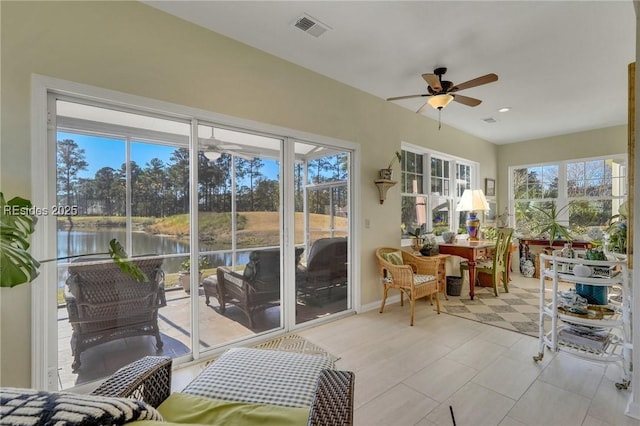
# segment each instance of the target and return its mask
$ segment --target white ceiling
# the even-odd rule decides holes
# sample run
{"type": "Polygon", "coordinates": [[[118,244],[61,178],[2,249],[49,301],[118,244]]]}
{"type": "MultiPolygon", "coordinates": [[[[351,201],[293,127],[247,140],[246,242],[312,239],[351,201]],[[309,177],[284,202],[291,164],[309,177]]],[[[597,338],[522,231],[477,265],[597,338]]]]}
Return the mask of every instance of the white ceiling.
{"type": "MultiPolygon", "coordinates": [[[[498,144],[502,144],[623,124],[627,124],[627,65],[635,60],[635,14],[632,0],[582,1],[557,1],[228,1],[144,1],[149,5],[384,99],[395,96],[426,93],[427,85],[420,76],[440,66],[449,68],[445,78],[457,84],[488,73],[495,73],[500,77],[497,82],[461,91],[460,94],[481,99],[483,104],[472,108],[453,102],[442,111],[442,123],[498,144]],[[317,39],[292,25],[304,12],[332,28],[317,39]],[[513,109],[499,114],[498,109],[507,106],[513,109]],[[490,117],[497,121],[490,124],[482,120],[490,117]]],[[[415,111],[425,102],[425,97],[395,102],[401,106],[415,111]]],[[[437,120],[437,111],[429,108],[422,114],[437,120]]]]}

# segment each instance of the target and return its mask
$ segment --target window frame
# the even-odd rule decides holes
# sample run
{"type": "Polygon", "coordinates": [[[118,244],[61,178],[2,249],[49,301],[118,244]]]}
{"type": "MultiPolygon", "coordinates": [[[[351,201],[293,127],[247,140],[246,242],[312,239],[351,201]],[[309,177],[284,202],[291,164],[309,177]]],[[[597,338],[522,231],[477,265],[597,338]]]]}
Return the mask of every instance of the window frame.
{"type": "MultiPolygon", "coordinates": [[[[438,151],[404,142],[401,143],[401,151],[403,160],[400,165],[401,181],[401,210],[404,197],[424,197],[426,205],[425,210],[426,225],[432,224],[428,229],[433,230],[433,212],[430,207],[435,200],[448,199],[451,207],[449,217],[449,231],[457,232],[462,222],[460,214],[456,214],[455,208],[460,198],[458,180],[459,166],[469,167],[469,181],[465,188],[478,189],[479,163],[471,160],[444,153],[438,151]],[[410,152],[422,156],[422,184],[423,192],[407,192],[406,173],[417,174],[406,170],[405,152],[410,152]],[[448,162],[448,178],[449,182],[448,195],[432,193],[432,158],[448,162]]],[[[411,245],[411,236],[401,230],[401,246],[411,245]]],[[[441,176],[435,178],[446,179],[444,171],[441,176]]]]}
{"type": "Polygon", "coordinates": [[[515,209],[517,202],[554,202],[559,210],[559,220],[564,223],[569,223],[569,208],[562,209],[574,201],[589,201],[618,200],[620,204],[628,198],[628,193],[629,187],[626,183],[626,176],[628,176],[628,157],[626,153],[619,153],[593,157],[576,158],[559,161],[535,163],[511,166],[509,168],[509,211],[515,213],[509,216],[509,227],[517,227],[515,209]],[[599,195],[593,196],[584,195],[580,196],[570,196],[568,192],[569,180],[568,172],[567,174],[569,164],[576,163],[586,163],[594,161],[612,161],[617,162],[621,160],[624,174],[624,178],[611,178],[614,179],[621,179],[617,182],[623,182],[624,187],[622,195],[614,196],[603,196],[599,195]],[[542,196],[538,198],[529,197],[516,199],[516,188],[514,178],[516,170],[555,166],[558,168],[557,177],[557,193],[556,197],[542,196]]]}

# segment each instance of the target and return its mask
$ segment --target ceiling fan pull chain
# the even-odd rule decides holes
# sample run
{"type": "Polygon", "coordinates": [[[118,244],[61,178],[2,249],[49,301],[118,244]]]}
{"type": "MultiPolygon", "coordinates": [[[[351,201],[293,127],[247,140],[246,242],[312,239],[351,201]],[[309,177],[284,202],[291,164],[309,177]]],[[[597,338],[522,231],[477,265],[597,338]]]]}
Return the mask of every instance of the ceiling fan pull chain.
{"type": "Polygon", "coordinates": [[[438,111],[438,121],[439,123],[438,130],[442,129],[441,128],[441,114],[442,108],[439,108],[438,111]]]}

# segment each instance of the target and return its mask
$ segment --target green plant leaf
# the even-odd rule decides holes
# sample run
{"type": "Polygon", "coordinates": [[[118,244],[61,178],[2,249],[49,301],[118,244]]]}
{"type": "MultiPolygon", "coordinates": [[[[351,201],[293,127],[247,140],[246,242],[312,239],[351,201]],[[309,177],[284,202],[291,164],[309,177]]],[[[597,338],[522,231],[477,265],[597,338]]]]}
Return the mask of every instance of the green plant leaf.
{"type": "Polygon", "coordinates": [[[6,203],[3,193],[0,191],[0,287],[12,287],[33,281],[39,274],[38,270],[40,263],[32,257],[28,250],[30,246],[29,237],[34,231],[37,218],[28,214],[32,206],[31,201],[18,197],[13,198],[6,203]]]}
{"type": "Polygon", "coordinates": [[[114,262],[122,272],[128,274],[138,281],[148,281],[148,277],[139,267],[129,260],[128,255],[119,241],[113,238],[109,243],[110,249],[109,253],[114,262]]]}

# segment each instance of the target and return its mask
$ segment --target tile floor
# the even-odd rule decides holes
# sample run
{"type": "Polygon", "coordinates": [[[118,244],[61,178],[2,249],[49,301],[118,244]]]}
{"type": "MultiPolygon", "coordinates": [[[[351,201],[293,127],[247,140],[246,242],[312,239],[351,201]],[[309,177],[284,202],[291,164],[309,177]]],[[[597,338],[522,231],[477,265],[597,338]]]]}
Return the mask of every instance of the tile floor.
{"type": "MultiPolygon", "coordinates": [[[[582,360],[565,353],[553,354],[547,350],[543,360],[537,364],[532,358],[538,351],[538,340],[533,337],[445,314],[437,315],[432,306],[421,300],[416,307],[415,327],[409,327],[409,306],[389,305],[383,314],[371,311],[298,332],[301,335],[339,357],[336,368],[355,371],[356,375],[355,396],[355,425],[453,425],[450,409],[452,406],[457,425],[548,425],[569,426],[640,425],[639,421],[623,415],[631,391],[617,391],[614,384],[620,379],[619,367],[582,360]]],[[[177,370],[173,389],[180,390],[200,369],[177,370]]]]}

